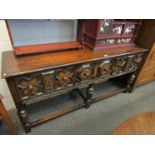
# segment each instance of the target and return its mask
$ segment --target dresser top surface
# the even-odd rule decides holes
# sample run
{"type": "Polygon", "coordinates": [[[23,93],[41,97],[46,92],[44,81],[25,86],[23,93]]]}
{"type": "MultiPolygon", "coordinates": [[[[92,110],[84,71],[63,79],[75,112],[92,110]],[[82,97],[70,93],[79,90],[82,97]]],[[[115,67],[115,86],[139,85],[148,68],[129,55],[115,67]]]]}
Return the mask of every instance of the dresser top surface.
{"type": "Polygon", "coordinates": [[[9,77],[33,72],[38,71],[55,68],[69,65],[81,63],[88,62],[100,59],[102,59],[115,56],[129,54],[148,51],[147,50],[139,47],[120,47],[122,48],[104,49],[106,50],[94,51],[90,51],[90,50],[86,48],[81,50],[77,50],[67,51],[48,53],[44,54],[33,55],[29,56],[17,57],[14,55],[13,51],[3,52],[2,55],[2,77],[5,78],[9,77]]]}

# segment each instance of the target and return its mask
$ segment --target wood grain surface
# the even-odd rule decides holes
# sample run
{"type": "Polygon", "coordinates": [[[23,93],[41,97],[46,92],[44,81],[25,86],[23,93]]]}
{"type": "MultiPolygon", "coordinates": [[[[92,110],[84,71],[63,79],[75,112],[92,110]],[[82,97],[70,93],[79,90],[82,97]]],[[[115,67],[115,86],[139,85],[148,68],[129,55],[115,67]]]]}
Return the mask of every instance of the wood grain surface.
{"type": "Polygon", "coordinates": [[[37,53],[41,53],[44,52],[42,53],[53,51],[60,50],[71,49],[80,48],[83,46],[79,43],[81,42],[73,41],[75,42],[71,42],[55,43],[44,44],[36,45],[22,46],[18,47],[14,47],[15,51],[14,51],[16,55],[20,55],[29,54],[35,53],[39,54],[37,53]]]}
{"type": "Polygon", "coordinates": [[[139,114],[129,119],[121,124],[118,128],[113,131],[113,135],[154,135],[155,133],[155,112],[149,112],[145,113],[139,114]]]}
{"type": "Polygon", "coordinates": [[[139,47],[123,47],[119,48],[116,48],[103,50],[94,52],[86,48],[81,50],[74,50],[59,52],[43,54],[33,55],[29,56],[17,57],[13,54],[13,51],[3,52],[2,55],[2,77],[4,78],[17,75],[39,71],[47,69],[50,69],[67,65],[76,64],[86,62],[84,63],[88,62],[109,57],[118,56],[146,51],[148,51],[144,49],[139,47]]]}
{"type": "Polygon", "coordinates": [[[2,118],[2,119],[6,124],[10,130],[12,134],[16,135],[17,133],[17,131],[9,115],[4,106],[2,102],[3,96],[0,95],[0,115],[2,118]]]}

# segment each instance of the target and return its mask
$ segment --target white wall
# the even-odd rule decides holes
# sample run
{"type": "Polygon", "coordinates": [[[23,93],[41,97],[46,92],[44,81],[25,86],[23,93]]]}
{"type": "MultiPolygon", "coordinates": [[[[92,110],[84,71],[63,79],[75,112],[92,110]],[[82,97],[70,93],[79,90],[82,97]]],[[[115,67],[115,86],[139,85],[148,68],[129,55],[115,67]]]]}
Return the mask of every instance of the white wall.
{"type": "MultiPolygon", "coordinates": [[[[0,20],[0,74],[1,76],[1,72],[2,56],[2,52],[3,52],[7,51],[12,50],[11,42],[10,41],[7,30],[5,21],[4,20],[0,20]]],[[[5,80],[3,78],[2,80],[0,75],[0,95],[1,94],[2,94],[4,98],[3,101],[4,104],[7,110],[11,110],[11,109],[15,108],[14,103],[13,101],[10,93],[5,80]]]]}
{"type": "Polygon", "coordinates": [[[21,46],[39,44],[45,44],[50,43],[63,42],[74,41],[76,40],[77,30],[77,20],[56,20],[36,19],[19,19],[21,20],[15,19],[11,19],[7,21],[10,27],[14,42],[14,46],[21,46]]]}

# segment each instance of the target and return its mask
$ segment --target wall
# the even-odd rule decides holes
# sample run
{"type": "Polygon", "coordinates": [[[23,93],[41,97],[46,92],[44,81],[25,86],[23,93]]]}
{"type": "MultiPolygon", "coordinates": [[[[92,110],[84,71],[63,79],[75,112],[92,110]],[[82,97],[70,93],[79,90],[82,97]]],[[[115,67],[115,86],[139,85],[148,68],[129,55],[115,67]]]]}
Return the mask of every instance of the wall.
{"type": "Polygon", "coordinates": [[[28,19],[19,19],[21,20],[15,19],[11,19],[7,21],[10,28],[13,37],[14,45],[15,46],[22,46],[26,45],[43,44],[59,42],[74,41],[76,40],[77,26],[77,20],[46,20],[34,19],[36,20],[28,19]]]}
{"type": "MultiPolygon", "coordinates": [[[[7,50],[12,50],[11,42],[10,41],[7,30],[6,25],[4,20],[0,20],[0,74],[1,76],[1,72],[2,56],[2,52],[9,51],[7,50]]],[[[14,103],[13,101],[10,93],[5,80],[3,78],[2,80],[0,75],[0,95],[1,94],[2,94],[4,98],[3,101],[5,106],[7,110],[10,110],[15,108],[14,103]]]]}

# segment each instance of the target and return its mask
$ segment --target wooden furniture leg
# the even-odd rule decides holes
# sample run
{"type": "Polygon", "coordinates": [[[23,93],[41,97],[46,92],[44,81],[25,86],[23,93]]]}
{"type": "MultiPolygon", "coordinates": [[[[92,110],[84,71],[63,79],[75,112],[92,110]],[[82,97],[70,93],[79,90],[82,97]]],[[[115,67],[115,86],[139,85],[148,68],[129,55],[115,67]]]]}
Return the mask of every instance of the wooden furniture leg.
{"type": "Polygon", "coordinates": [[[19,108],[18,109],[17,113],[20,120],[24,128],[26,133],[32,132],[31,131],[31,125],[29,121],[27,113],[25,109],[26,106],[21,104],[23,106],[19,108]]]}
{"type": "Polygon", "coordinates": [[[17,114],[20,120],[20,121],[22,124],[24,128],[26,133],[30,132],[31,130],[31,125],[28,118],[26,110],[26,104],[24,104],[20,98],[20,97],[16,89],[16,85],[14,79],[7,79],[7,83],[11,92],[13,99],[17,109],[17,114]]]}
{"type": "Polygon", "coordinates": [[[132,87],[136,77],[135,73],[134,75],[133,73],[127,82],[127,92],[131,93],[130,92],[132,91],[132,87]]]}
{"type": "Polygon", "coordinates": [[[16,129],[12,121],[5,108],[2,102],[3,97],[1,95],[0,98],[0,115],[4,121],[6,123],[12,134],[16,135],[17,133],[16,129]]]}
{"type": "Polygon", "coordinates": [[[89,108],[91,102],[94,94],[94,84],[89,84],[88,89],[87,87],[86,98],[86,106],[84,107],[89,108]]]}

